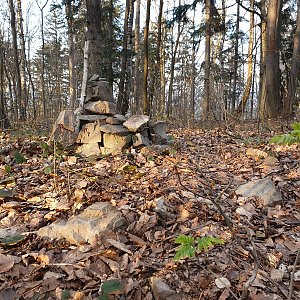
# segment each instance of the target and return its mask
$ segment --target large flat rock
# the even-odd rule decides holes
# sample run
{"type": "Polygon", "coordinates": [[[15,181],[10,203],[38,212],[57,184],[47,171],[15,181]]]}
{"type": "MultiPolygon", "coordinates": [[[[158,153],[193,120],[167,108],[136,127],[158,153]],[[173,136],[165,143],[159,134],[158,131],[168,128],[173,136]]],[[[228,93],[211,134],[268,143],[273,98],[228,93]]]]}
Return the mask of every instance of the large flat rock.
{"type": "Polygon", "coordinates": [[[84,109],[89,112],[97,114],[103,114],[112,115],[116,114],[116,104],[112,102],[106,101],[89,101],[84,104],[84,109]]]}
{"type": "Polygon", "coordinates": [[[98,235],[105,230],[112,230],[116,231],[126,226],[126,221],[120,212],[108,202],[98,202],[88,207],[80,214],[76,216],[73,216],[66,221],[61,220],[50,225],[40,228],[37,233],[40,236],[59,239],[64,238],[68,241],[73,244],[79,245],[83,243],[93,243],[98,235]]]}
{"type": "Polygon", "coordinates": [[[125,135],[129,134],[129,130],[125,127],[122,125],[115,125],[108,124],[101,126],[100,129],[102,132],[107,133],[122,135],[125,135]]]}
{"type": "Polygon", "coordinates": [[[125,122],[123,124],[129,131],[134,132],[141,131],[147,124],[150,118],[149,116],[145,115],[133,115],[125,122]]]}
{"type": "Polygon", "coordinates": [[[253,180],[245,184],[239,186],[236,190],[236,194],[245,197],[257,197],[261,199],[262,199],[264,207],[265,206],[270,206],[274,205],[278,202],[282,201],[281,193],[280,192],[276,187],[273,181],[269,178],[262,178],[264,179],[253,180]]]}

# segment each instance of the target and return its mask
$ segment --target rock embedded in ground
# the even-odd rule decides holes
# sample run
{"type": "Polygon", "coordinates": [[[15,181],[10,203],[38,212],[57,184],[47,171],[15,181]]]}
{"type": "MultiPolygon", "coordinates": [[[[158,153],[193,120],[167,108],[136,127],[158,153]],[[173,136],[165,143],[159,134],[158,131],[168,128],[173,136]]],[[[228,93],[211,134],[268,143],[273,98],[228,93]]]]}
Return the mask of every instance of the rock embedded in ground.
{"type": "Polygon", "coordinates": [[[106,101],[89,101],[84,104],[84,109],[89,112],[97,114],[101,114],[114,115],[116,112],[116,104],[112,102],[106,101]]]}
{"type": "Polygon", "coordinates": [[[132,132],[136,132],[140,131],[145,127],[146,127],[150,117],[146,115],[133,115],[126,121],[123,124],[128,130],[132,132]]]}
{"type": "Polygon", "coordinates": [[[178,300],[182,298],[177,294],[175,290],[171,289],[168,284],[165,283],[161,277],[152,277],[150,278],[151,286],[153,294],[155,300],[178,300]]]}
{"type": "Polygon", "coordinates": [[[83,243],[88,243],[92,244],[100,233],[106,230],[111,230],[116,231],[125,227],[126,225],[126,221],[120,212],[108,202],[97,202],[88,207],[79,215],[70,217],[66,222],[62,220],[51,224],[47,226],[40,228],[37,233],[40,236],[59,239],[64,238],[68,241],[73,244],[79,245],[83,243]]]}
{"type": "Polygon", "coordinates": [[[236,194],[245,197],[257,197],[263,200],[263,206],[272,206],[276,204],[277,203],[282,201],[281,193],[279,191],[276,187],[274,183],[269,177],[261,179],[255,180],[253,180],[245,184],[239,186],[236,190],[236,194]]]}
{"type": "Polygon", "coordinates": [[[79,153],[81,155],[86,157],[95,156],[101,155],[101,150],[100,152],[99,144],[96,142],[92,143],[88,143],[80,145],[77,149],[77,153],[79,153]]]}

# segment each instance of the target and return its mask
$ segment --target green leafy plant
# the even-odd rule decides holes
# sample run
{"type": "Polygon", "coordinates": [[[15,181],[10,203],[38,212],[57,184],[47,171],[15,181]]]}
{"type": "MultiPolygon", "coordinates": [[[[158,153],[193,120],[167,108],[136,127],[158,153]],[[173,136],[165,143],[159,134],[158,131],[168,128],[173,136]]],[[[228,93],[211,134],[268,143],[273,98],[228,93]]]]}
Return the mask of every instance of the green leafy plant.
{"type": "Polygon", "coordinates": [[[14,154],[14,158],[16,163],[19,164],[26,162],[28,160],[18,151],[17,150],[14,154]]]}
{"type": "Polygon", "coordinates": [[[101,294],[98,300],[108,300],[110,299],[109,296],[110,293],[122,290],[123,286],[121,281],[117,279],[113,279],[111,280],[105,281],[105,282],[101,284],[100,289],[101,294]]]}
{"type": "Polygon", "coordinates": [[[281,135],[277,135],[271,138],[269,142],[272,143],[279,144],[283,144],[290,145],[296,143],[300,143],[300,123],[293,123],[291,126],[293,130],[290,133],[281,135]]]}
{"type": "Polygon", "coordinates": [[[176,251],[174,258],[175,261],[180,260],[186,258],[194,258],[196,254],[208,249],[216,245],[223,244],[224,244],[224,240],[211,236],[204,237],[200,238],[195,238],[190,236],[184,235],[180,235],[175,239],[175,243],[180,244],[176,251]]]}

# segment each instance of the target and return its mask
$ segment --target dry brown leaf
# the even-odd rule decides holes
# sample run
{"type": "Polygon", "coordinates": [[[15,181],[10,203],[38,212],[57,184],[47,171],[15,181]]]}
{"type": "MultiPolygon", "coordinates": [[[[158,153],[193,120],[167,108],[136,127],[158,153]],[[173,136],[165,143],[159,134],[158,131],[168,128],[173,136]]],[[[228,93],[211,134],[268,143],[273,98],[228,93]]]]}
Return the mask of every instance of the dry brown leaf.
{"type": "Polygon", "coordinates": [[[13,268],[14,264],[15,264],[15,260],[14,256],[8,255],[0,254],[0,273],[3,273],[8,271],[13,268]]]}

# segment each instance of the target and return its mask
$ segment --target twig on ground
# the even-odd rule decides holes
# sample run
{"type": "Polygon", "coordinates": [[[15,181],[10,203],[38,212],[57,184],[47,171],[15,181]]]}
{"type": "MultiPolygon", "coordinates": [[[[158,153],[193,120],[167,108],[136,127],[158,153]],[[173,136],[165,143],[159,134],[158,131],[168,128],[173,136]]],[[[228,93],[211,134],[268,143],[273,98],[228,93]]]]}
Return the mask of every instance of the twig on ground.
{"type": "Polygon", "coordinates": [[[288,300],[291,300],[292,299],[293,289],[294,279],[294,275],[296,271],[296,269],[300,255],[300,249],[298,249],[295,261],[293,267],[293,269],[291,275],[290,283],[289,288],[288,300]]]}

